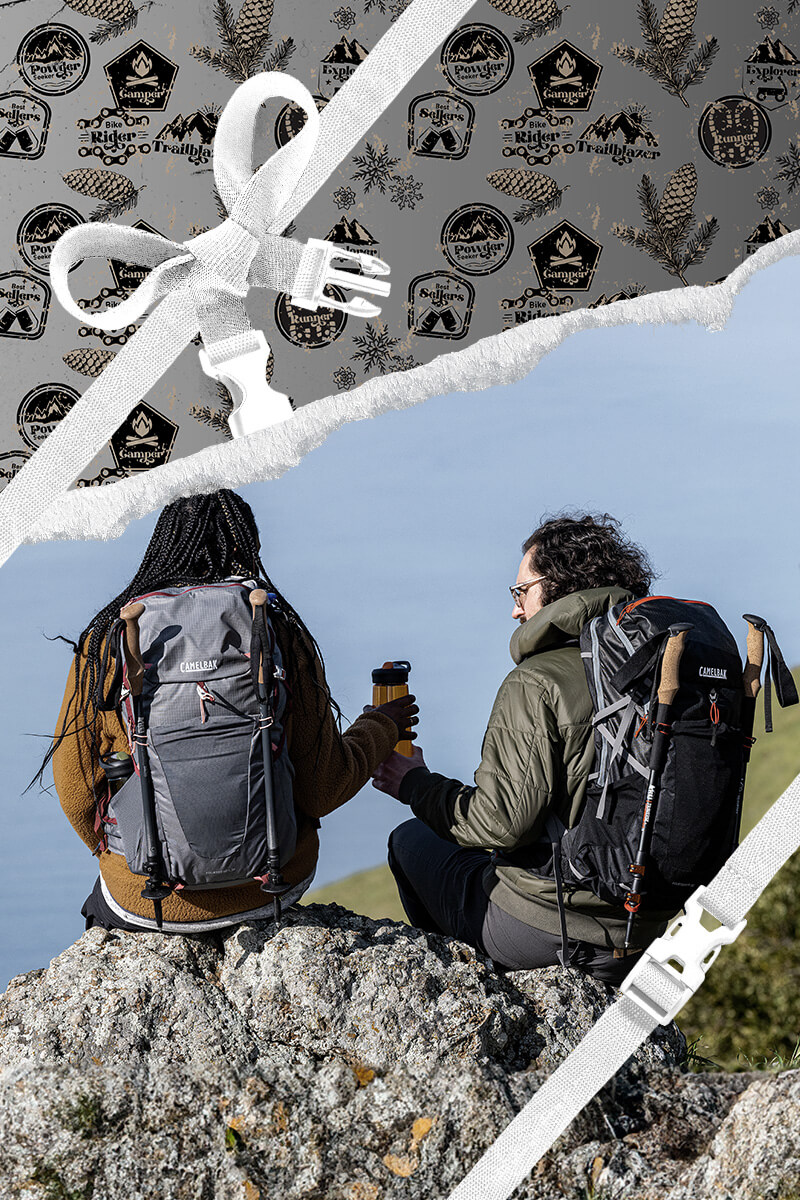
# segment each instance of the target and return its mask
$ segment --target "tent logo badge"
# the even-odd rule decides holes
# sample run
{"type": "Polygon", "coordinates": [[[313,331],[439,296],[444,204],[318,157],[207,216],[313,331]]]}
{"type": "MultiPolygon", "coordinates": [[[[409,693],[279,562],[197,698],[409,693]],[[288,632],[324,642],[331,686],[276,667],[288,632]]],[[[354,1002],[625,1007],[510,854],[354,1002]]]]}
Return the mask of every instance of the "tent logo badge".
{"type": "Polygon", "coordinates": [[[527,68],[543,108],[564,111],[587,111],[592,102],[603,67],[574,45],[564,40],[527,68]]]}
{"type": "Polygon", "coordinates": [[[590,289],[603,246],[568,221],[563,221],[527,247],[542,288],[558,291],[585,291],[590,289]]]}
{"type": "Polygon", "coordinates": [[[452,85],[469,95],[485,95],[496,91],[504,85],[510,76],[514,65],[514,56],[511,44],[500,30],[491,25],[476,23],[461,26],[454,31],[444,44],[441,54],[441,65],[445,75],[452,85]]]}
{"type": "Polygon", "coordinates": [[[349,39],[344,33],[340,39],[321,60],[319,74],[319,91],[324,98],[330,99],[349,78],[368,55],[368,50],[355,38],[349,39]]]}
{"type": "Polygon", "coordinates": [[[47,283],[25,272],[12,272],[0,275],[0,337],[18,338],[32,340],[39,338],[44,332],[51,299],[51,289],[47,283]]]}
{"type": "Polygon", "coordinates": [[[27,393],[20,404],[17,414],[17,425],[19,433],[25,443],[35,450],[70,410],[80,397],[79,393],[69,386],[57,383],[46,383],[37,386],[27,393]]]}
{"type": "Polygon", "coordinates": [[[510,257],[514,242],[513,228],[504,213],[490,205],[473,203],[461,207],[449,215],[444,224],[441,235],[441,249],[453,266],[467,274],[476,275],[490,274],[500,269],[510,257]]]}
{"type": "Polygon", "coordinates": [[[743,88],[758,102],[779,105],[795,98],[800,77],[800,61],[795,53],[778,38],[773,38],[768,32],[764,39],[752,52],[745,61],[743,71],[743,88]]]}
{"type": "Polygon", "coordinates": [[[89,69],[90,58],[88,44],[76,29],[60,24],[48,24],[35,27],[26,34],[19,46],[16,56],[16,63],[25,82],[34,89],[47,95],[64,95],[76,89],[85,79],[89,69]]]}
{"type": "Polygon", "coordinates": [[[441,271],[423,274],[414,278],[409,285],[408,318],[410,332],[418,336],[457,340],[466,336],[471,320],[475,295],[475,288],[467,281],[450,272],[441,271]]]}
{"type": "Polygon", "coordinates": [[[63,233],[83,223],[85,219],[74,209],[61,203],[47,203],[34,208],[24,216],[17,230],[17,249],[25,262],[34,269],[45,274],[49,272],[50,257],[54,246],[63,233]]]}
{"type": "Polygon", "coordinates": [[[145,41],[139,40],[109,62],[104,68],[108,83],[117,107],[131,110],[164,111],[169,100],[178,70],[178,66],[145,41]]]}
{"type": "Polygon", "coordinates": [[[468,152],[475,120],[475,109],[470,102],[448,92],[430,92],[417,97],[409,104],[408,137],[408,147],[417,155],[437,158],[456,159],[464,158],[468,152]]]}
{"type": "Polygon", "coordinates": [[[75,125],[80,130],[78,155],[82,158],[97,157],[107,166],[124,165],[133,154],[140,150],[144,153],[150,153],[150,146],[145,143],[145,134],[136,130],[149,124],[149,118],[145,116],[135,117],[121,108],[102,108],[95,118],[80,118],[75,125]]]}
{"type": "Polygon", "coordinates": [[[50,107],[42,100],[27,93],[12,91],[0,95],[0,154],[9,158],[37,159],[44,153],[52,115],[50,107]]]}
{"type": "Polygon", "coordinates": [[[771,141],[772,128],[768,113],[755,101],[740,94],[721,98],[707,105],[700,119],[698,130],[698,135],[702,149],[709,158],[719,165],[735,169],[748,167],[763,157],[771,141]]]}

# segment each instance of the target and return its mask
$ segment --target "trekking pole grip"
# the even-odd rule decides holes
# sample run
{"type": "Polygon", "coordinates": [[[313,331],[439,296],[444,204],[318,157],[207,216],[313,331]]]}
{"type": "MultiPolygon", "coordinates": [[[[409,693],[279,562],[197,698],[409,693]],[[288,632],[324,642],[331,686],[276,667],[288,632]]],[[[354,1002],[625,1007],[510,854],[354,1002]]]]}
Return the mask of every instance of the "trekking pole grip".
{"type": "MultiPolygon", "coordinates": [[[[259,588],[252,591],[249,596],[254,624],[257,619],[257,610],[260,609],[264,610],[267,603],[267,592],[263,589],[259,588]]],[[[259,659],[258,682],[264,684],[264,676],[263,655],[259,654],[259,659]]],[[[264,612],[264,620],[266,615],[264,612]]]]}
{"type": "Polygon", "coordinates": [[[761,687],[760,679],[764,656],[764,634],[763,629],[759,629],[746,618],[748,624],[747,643],[747,656],[743,676],[743,683],[746,696],[754,701],[761,687]]]}
{"type": "Polygon", "coordinates": [[[127,605],[120,610],[120,618],[125,621],[125,628],[124,649],[127,668],[129,685],[132,696],[137,697],[141,695],[144,676],[144,665],[141,655],[140,646],[139,621],[145,610],[144,604],[140,602],[135,602],[127,605]]]}
{"type": "Polygon", "coordinates": [[[658,705],[671,706],[679,689],[679,669],[687,635],[691,625],[676,625],[669,628],[669,635],[662,662],[658,690],[658,705]]]}

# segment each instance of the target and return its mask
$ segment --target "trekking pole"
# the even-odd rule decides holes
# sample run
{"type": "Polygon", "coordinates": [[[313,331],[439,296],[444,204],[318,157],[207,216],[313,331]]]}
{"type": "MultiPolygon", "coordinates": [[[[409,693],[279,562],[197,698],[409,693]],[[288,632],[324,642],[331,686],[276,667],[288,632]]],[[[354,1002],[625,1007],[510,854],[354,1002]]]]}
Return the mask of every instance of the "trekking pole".
{"type": "Polygon", "coordinates": [[[274,719],[269,709],[266,676],[271,684],[273,673],[266,618],[267,592],[258,587],[249,594],[253,618],[253,638],[251,644],[251,669],[255,679],[256,671],[252,656],[257,652],[257,687],[264,781],[267,842],[267,870],[260,889],[273,896],[275,925],[279,927],[281,915],[280,894],[288,889],[280,871],[280,858],[274,800],[273,764],[270,730],[274,719]]]}
{"type": "Polygon", "coordinates": [[[162,900],[173,890],[163,882],[165,874],[157,828],[154,791],[147,749],[147,727],[141,698],[144,679],[144,665],[140,651],[138,622],[146,607],[140,602],[135,602],[120,609],[120,617],[125,623],[124,650],[130,691],[133,705],[135,730],[133,742],[136,747],[142,795],[144,829],[146,842],[147,858],[144,865],[148,880],[140,896],[153,902],[157,929],[162,930],[162,900]]]}
{"type": "Polygon", "coordinates": [[[755,741],[753,734],[757,696],[761,688],[761,673],[764,656],[764,630],[754,625],[755,618],[746,613],[743,618],[748,624],[746,660],[743,675],[744,698],[742,712],[743,756],[742,770],[736,804],[736,811],[734,829],[734,844],[738,843],[738,838],[743,804],[746,774],[752,747],[755,741]]]}
{"type": "Polygon", "coordinates": [[[679,688],[679,670],[688,631],[693,627],[687,623],[670,626],[661,661],[657,699],[658,703],[653,738],[650,753],[647,789],[636,859],[629,869],[634,879],[624,903],[628,916],[625,937],[625,949],[632,945],[633,923],[641,905],[643,884],[652,831],[652,818],[657,801],[661,777],[668,750],[671,727],[670,721],[672,705],[679,688]]]}

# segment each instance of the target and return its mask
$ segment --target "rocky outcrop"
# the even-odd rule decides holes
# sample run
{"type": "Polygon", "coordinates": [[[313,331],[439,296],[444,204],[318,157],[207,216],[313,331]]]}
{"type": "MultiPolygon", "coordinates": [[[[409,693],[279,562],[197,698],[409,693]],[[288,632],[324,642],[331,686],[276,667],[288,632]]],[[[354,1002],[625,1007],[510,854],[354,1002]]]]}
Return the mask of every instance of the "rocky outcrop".
{"type": "MultiPolygon", "coordinates": [[[[16,977],[0,1001],[0,1197],[27,1200],[359,1200],[443,1198],[614,998],[614,991],[571,970],[551,969],[498,976],[483,958],[459,942],[354,915],[339,907],[314,905],[290,911],[280,931],[265,922],[240,926],[226,935],[179,936],[90,931],[43,970],[16,977]]],[[[800,1072],[768,1075],[688,1074],[680,1069],[686,1045],[675,1026],[657,1032],[578,1118],[515,1196],[529,1200],[711,1200],[786,1200],[800,1175],[800,1072]]]]}

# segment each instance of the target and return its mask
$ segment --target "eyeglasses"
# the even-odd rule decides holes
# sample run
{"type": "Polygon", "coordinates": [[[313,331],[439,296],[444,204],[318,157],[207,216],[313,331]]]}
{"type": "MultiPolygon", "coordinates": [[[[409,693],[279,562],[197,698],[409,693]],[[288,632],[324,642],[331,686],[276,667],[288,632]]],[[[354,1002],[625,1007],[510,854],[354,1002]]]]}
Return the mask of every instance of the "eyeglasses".
{"type": "Polygon", "coordinates": [[[515,605],[521,607],[523,606],[522,602],[528,590],[532,585],[545,579],[547,577],[539,576],[528,580],[521,584],[516,584],[509,587],[510,593],[515,605]]]}

